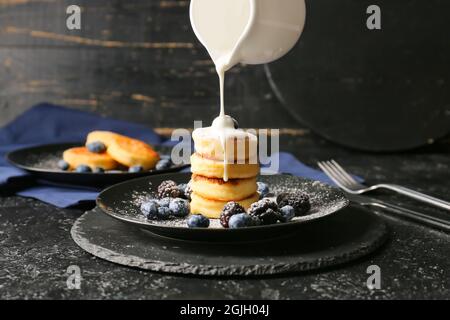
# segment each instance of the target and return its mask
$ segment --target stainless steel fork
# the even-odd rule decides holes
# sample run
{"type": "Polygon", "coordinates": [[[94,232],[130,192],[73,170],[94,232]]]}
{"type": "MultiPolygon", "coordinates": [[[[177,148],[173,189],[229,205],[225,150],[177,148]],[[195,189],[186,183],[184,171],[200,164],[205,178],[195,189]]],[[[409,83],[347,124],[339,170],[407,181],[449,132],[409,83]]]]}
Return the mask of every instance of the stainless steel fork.
{"type": "Polygon", "coordinates": [[[393,184],[378,184],[371,186],[365,186],[357,181],[335,161],[328,161],[318,162],[318,166],[342,189],[349,193],[356,194],[361,194],[378,189],[386,189],[394,191],[401,194],[437,207],[450,211],[450,202],[445,201],[419,192],[410,189],[405,187],[393,184]]]}

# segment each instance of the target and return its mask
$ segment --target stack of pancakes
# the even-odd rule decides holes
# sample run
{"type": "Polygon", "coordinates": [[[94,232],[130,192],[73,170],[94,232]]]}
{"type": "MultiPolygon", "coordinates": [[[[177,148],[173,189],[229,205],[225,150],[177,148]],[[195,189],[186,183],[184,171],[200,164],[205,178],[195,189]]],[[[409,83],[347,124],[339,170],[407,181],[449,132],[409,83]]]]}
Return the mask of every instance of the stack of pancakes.
{"type": "Polygon", "coordinates": [[[221,142],[213,132],[211,132],[211,128],[202,128],[194,131],[193,138],[195,145],[195,152],[191,157],[191,165],[192,177],[190,185],[192,190],[191,199],[191,213],[199,213],[211,218],[219,218],[224,205],[228,202],[233,201],[240,203],[246,210],[253,203],[259,200],[259,196],[257,190],[256,178],[259,173],[259,166],[256,155],[257,151],[257,139],[255,135],[240,130],[236,130],[235,134],[229,135],[226,141],[226,154],[221,142]],[[228,178],[224,180],[225,165],[224,164],[224,156],[227,159],[226,170],[228,178]]]}

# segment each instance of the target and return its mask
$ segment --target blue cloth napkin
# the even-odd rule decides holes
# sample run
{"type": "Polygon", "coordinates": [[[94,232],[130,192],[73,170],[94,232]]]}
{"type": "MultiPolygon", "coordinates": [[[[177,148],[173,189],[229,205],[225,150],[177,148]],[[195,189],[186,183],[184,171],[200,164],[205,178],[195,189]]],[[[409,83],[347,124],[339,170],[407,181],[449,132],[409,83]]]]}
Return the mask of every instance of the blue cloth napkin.
{"type": "Polygon", "coordinates": [[[104,117],[91,113],[67,108],[51,104],[43,103],[29,109],[10,123],[0,129],[0,189],[12,189],[20,185],[34,184],[30,187],[16,192],[17,195],[34,198],[59,207],[68,207],[82,204],[87,201],[94,201],[99,190],[90,188],[48,185],[47,183],[34,182],[34,178],[29,174],[10,165],[4,156],[9,152],[21,148],[35,145],[51,143],[84,141],[89,132],[95,130],[110,130],[145,141],[151,144],[162,144],[165,140],[146,126],[104,117]]]}
{"type": "MultiPolygon", "coordinates": [[[[14,193],[20,196],[34,198],[53,205],[64,208],[83,204],[90,201],[94,201],[100,190],[87,187],[77,187],[51,184],[41,181],[35,181],[33,177],[27,173],[10,165],[5,158],[6,153],[13,150],[29,146],[50,143],[83,141],[89,132],[95,130],[110,130],[139,139],[155,145],[168,143],[152,130],[142,125],[112,119],[85,112],[49,104],[40,104],[33,107],[4,127],[0,129],[0,189],[12,189],[21,183],[28,182],[30,185],[14,193]]],[[[279,168],[278,172],[290,174],[324,182],[330,184],[334,183],[322,172],[307,166],[295,158],[292,154],[281,152],[276,154],[271,157],[279,157],[279,168]]]]}

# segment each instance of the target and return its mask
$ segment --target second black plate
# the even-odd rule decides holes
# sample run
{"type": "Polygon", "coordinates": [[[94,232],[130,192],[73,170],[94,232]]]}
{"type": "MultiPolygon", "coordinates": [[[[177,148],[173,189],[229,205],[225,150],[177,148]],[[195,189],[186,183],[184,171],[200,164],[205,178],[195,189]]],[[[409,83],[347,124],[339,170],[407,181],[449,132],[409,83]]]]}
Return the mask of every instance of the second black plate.
{"type": "MultiPolygon", "coordinates": [[[[34,174],[37,178],[53,182],[66,184],[94,186],[106,186],[125,181],[131,179],[145,176],[178,171],[189,165],[176,165],[164,170],[154,170],[136,173],[122,172],[92,173],[85,173],[69,172],[63,171],[58,168],[57,163],[62,157],[62,153],[67,149],[78,146],[84,145],[80,142],[78,143],[66,143],[50,144],[20,149],[9,153],[6,157],[10,163],[19,168],[34,174]]],[[[170,156],[171,149],[168,147],[154,147],[161,155],[161,157],[170,156]]]]}

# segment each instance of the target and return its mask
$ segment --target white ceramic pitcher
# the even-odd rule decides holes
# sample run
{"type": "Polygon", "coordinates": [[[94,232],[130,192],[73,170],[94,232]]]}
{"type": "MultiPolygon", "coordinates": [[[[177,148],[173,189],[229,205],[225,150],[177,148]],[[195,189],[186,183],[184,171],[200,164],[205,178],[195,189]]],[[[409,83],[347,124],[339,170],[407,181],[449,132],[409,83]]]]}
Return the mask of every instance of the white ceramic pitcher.
{"type": "Polygon", "coordinates": [[[227,69],[240,62],[247,64],[260,64],[272,62],[283,56],[296,44],[303,30],[305,19],[305,0],[191,0],[190,11],[191,24],[197,37],[207,49],[214,62],[218,65],[218,59],[224,59],[224,50],[227,50],[227,61],[223,62],[227,69]]]}

